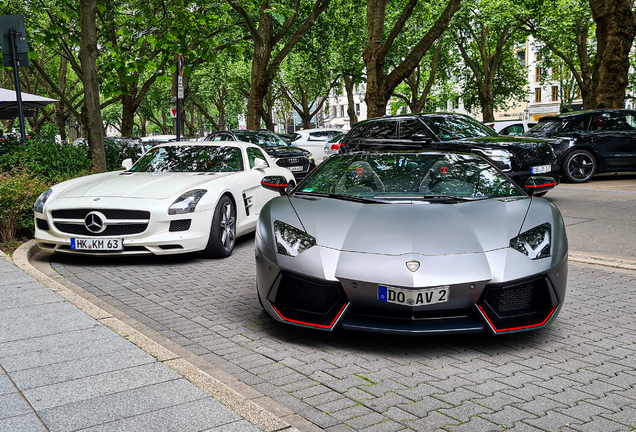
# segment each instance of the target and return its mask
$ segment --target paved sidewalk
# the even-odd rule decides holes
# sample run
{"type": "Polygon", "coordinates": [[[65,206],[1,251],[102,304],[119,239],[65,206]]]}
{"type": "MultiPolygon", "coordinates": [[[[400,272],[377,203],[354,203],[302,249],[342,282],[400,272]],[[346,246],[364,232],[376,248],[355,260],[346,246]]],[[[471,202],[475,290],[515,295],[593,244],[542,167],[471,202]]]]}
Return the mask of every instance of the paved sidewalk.
{"type": "Polygon", "coordinates": [[[259,431],[256,427],[152,356],[104,326],[4,259],[0,259],[0,431],[14,432],[55,431],[211,431],[238,432],[259,431]]]}

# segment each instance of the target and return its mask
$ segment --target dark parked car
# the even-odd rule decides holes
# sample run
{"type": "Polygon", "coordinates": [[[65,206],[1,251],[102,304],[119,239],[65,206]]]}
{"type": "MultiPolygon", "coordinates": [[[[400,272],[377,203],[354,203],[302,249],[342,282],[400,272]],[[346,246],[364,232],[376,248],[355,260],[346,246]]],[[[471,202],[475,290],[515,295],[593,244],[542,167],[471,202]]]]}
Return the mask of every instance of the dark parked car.
{"type": "Polygon", "coordinates": [[[595,173],[627,171],[636,171],[636,110],[620,110],[601,110],[576,112],[541,118],[538,124],[525,134],[526,137],[543,138],[553,146],[561,167],[562,176],[568,181],[578,183],[587,182],[595,173]]]}
{"type": "Polygon", "coordinates": [[[465,115],[450,113],[432,113],[391,116],[371,119],[354,124],[349,132],[341,141],[340,151],[356,151],[401,150],[424,149],[472,152],[485,156],[519,185],[523,186],[531,175],[542,174],[555,178],[555,187],[559,180],[557,159],[550,145],[543,140],[500,136],[490,128],[465,115]]]}
{"type": "Polygon", "coordinates": [[[297,180],[301,179],[316,166],[314,159],[309,151],[299,147],[291,146],[276,134],[267,130],[250,131],[252,130],[236,130],[234,131],[221,131],[213,133],[207,136],[205,140],[212,141],[242,141],[258,145],[270,155],[275,161],[277,165],[288,169],[293,172],[294,176],[297,180]]]}

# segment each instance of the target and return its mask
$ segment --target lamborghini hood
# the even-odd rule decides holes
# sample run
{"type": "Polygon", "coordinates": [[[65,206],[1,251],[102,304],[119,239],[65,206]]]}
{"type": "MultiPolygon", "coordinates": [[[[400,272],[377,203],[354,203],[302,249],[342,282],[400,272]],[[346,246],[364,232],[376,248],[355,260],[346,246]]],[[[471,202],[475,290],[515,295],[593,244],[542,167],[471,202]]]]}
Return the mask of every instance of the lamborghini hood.
{"type": "Polygon", "coordinates": [[[185,192],[211,180],[223,177],[234,173],[134,173],[118,171],[111,173],[86,177],[84,181],[76,182],[59,193],[58,198],[103,197],[112,197],[146,199],[166,199],[176,194],[185,192]]]}
{"type": "Polygon", "coordinates": [[[315,237],[318,245],[343,251],[375,254],[396,255],[415,253],[428,256],[439,255],[479,253],[509,246],[510,239],[518,235],[532,200],[528,198],[509,200],[491,199],[471,202],[445,203],[428,202],[403,204],[365,204],[326,198],[312,199],[293,197],[290,200],[308,234],[315,237]]]}

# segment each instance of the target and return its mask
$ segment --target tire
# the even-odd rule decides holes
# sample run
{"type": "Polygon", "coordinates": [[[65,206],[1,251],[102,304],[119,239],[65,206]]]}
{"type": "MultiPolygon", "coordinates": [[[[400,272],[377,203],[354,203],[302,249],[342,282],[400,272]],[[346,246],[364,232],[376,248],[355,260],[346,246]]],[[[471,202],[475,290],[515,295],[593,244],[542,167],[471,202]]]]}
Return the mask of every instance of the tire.
{"type": "Polygon", "coordinates": [[[596,161],[593,155],[589,152],[585,150],[574,150],[565,157],[562,166],[562,173],[564,177],[568,182],[577,183],[583,183],[589,181],[596,171],[596,161]]]}
{"type": "Polygon", "coordinates": [[[223,195],[219,201],[214,211],[210,232],[209,240],[203,252],[206,257],[211,258],[224,258],[231,255],[236,241],[236,210],[232,201],[227,195],[223,195]]]}

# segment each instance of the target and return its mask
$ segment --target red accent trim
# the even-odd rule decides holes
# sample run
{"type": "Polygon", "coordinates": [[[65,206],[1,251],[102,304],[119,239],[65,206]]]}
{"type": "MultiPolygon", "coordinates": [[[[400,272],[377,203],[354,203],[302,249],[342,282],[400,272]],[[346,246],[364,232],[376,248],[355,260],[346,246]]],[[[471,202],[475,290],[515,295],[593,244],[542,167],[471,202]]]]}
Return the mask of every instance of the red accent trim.
{"type": "Polygon", "coordinates": [[[287,184],[274,184],[265,182],[261,182],[262,185],[265,185],[279,187],[286,187],[289,185],[287,184]]]}
{"type": "Polygon", "coordinates": [[[554,306],[546,318],[540,323],[532,325],[517,327],[502,329],[497,329],[487,315],[483,308],[479,305],[477,305],[488,322],[492,328],[496,333],[519,330],[531,328],[543,326],[551,317],[558,306],[554,306]]]}
{"type": "Polygon", "coordinates": [[[558,184],[555,182],[553,183],[538,185],[526,185],[526,187],[531,188],[537,188],[551,186],[555,186],[558,184]]]}
{"type": "Polygon", "coordinates": [[[276,307],[276,306],[270,303],[282,320],[289,322],[299,324],[311,327],[322,328],[327,329],[331,329],[342,313],[348,304],[349,303],[344,304],[336,316],[333,320],[329,325],[323,325],[305,322],[300,321],[286,318],[282,314],[276,307]]]}

